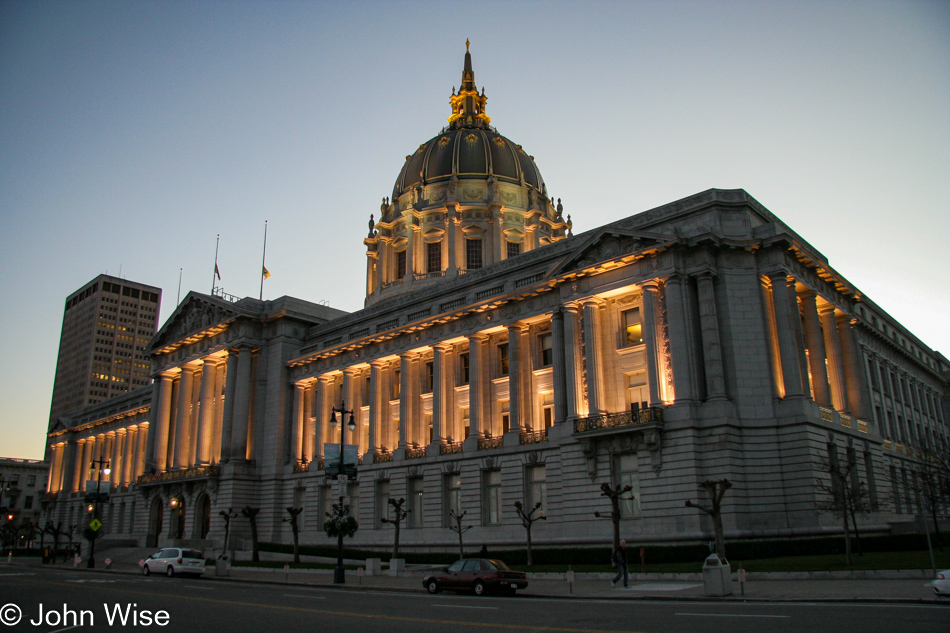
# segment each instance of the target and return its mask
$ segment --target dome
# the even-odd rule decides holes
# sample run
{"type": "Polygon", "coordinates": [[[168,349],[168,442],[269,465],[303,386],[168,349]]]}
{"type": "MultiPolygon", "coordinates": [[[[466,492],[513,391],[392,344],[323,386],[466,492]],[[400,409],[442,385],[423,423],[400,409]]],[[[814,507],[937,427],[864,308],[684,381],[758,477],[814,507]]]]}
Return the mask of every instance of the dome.
{"type": "Polygon", "coordinates": [[[459,180],[474,179],[485,180],[492,175],[498,180],[515,184],[526,183],[544,195],[546,190],[543,180],[532,156],[528,155],[521,147],[491,128],[472,127],[448,128],[419,147],[414,154],[408,156],[394,186],[393,199],[397,198],[401,193],[415,186],[450,180],[455,175],[459,180]]]}
{"type": "Polygon", "coordinates": [[[474,82],[470,53],[467,46],[461,86],[457,94],[453,88],[450,104],[452,108],[449,124],[442,132],[418,147],[415,152],[407,157],[394,186],[392,199],[396,200],[402,193],[410,189],[456,178],[460,180],[486,180],[493,176],[497,181],[528,185],[546,197],[546,187],[532,156],[528,155],[521,146],[501,135],[489,125],[490,119],[485,112],[486,97],[483,89],[480,95],[474,82]]]}

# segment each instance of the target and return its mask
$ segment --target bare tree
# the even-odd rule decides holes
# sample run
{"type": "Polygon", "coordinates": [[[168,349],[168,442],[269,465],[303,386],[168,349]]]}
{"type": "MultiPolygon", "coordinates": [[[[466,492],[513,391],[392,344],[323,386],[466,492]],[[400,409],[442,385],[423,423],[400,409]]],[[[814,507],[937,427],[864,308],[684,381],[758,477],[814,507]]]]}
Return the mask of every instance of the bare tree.
{"type": "MultiPolygon", "coordinates": [[[[610,516],[613,526],[613,552],[620,548],[620,527],[621,513],[620,500],[630,500],[632,497],[623,497],[623,495],[631,491],[633,487],[629,485],[612,487],[606,482],[601,484],[601,496],[605,496],[609,498],[612,508],[610,516]]],[[[595,517],[602,517],[600,512],[596,510],[595,517]]]]}
{"type": "Polygon", "coordinates": [[[459,544],[460,558],[464,558],[463,539],[463,534],[472,528],[472,526],[467,526],[463,527],[462,524],[463,517],[468,513],[464,511],[459,515],[453,508],[450,512],[450,517],[454,524],[450,523],[449,528],[450,529],[458,534],[459,544]]]}
{"type": "Polygon", "coordinates": [[[540,509],[543,503],[537,502],[531,510],[526,512],[524,507],[520,501],[516,501],[514,504],[518,515],[522,522],[527,534],[527,566],[532,566],[532,547],[531,528],[533,523],[538,520],[546,520],[547,517],[543,514],[536,516],[533,514],[540,509]]]}
{"type": "Polygon", "coordinates": [[[402,521],[407,517],[411,510],[402,508],[405,503],[405,498],[395,499],[389,498],[388,503],[393,509],[392,518],[382,517],[381,522],[385,524],[394,524],[394,544],[391,558],[394,559],[398,558],[399,543],[400,535],[400,526],[402,521]]]}
{"type": "Polygon", "coordinates": [[[259,562],[259,556],[258,533],[256,518],[260,512],[260,508],[254,508],[248,505],[241,510],[241,514],[250,521],[252,540],[252,562],[259,562]]]}
{"type": "Polygon", "coordinates": [[[226,559],[228,556],[227,552],[229,547],[230,527],[231,520],[239,515],[239,514],[229,507],[226,512],[225,510],[219,511],[219,515],[221,515],[225,522],[225,535],[222,554],[219,557],[219,559],[226,559]]]}
{"type": "Polygon", "coordinates": [[[722,522],[721,509],[721,503],[726,491],[733,486],[729,480],[724,478],[720,480],[708,480],[700,483],[700,487],[706,490],[710,499],[711,507],[707,507],[693,503],[689,499],[685,503],[686,506],[695,508],[709,515],[713,519],[717,555],[724,560],[726,559],[724,531],[722,522]]]}
{"type": "Polygon", "coordinates": [[[303,508],[289,507],[285,509],[289,513],[290,517],[282,520],[284,522],[289,522],[292,529],[294,563],[300,563],[299,552],[299,534],[298,515],[303,512],[303,508]]]}
{"type": "Polygon", "coordinates": [[[54,539],[53,547],[54,555],[59,546],[58,544],[63,532],[63,526],[61,522],[55,524],[51,521],[47,521],[45,528],[46,533],[51,534],[54,539]]]}
{"type": "Polygon", "coordinates": [[[915,474],[915,479],[917,486],[917,493],[925,498],[927,509],[934,524],[938,546],[942,549],[942,541],[938,518],[941,507],[946,508],[950,505],[950,451],[940,447],[932,447],[921,451],[919,460],[911,469],[915,474]]]}
{"type": "Polygon", "coordinates": [[[856,514],[869,511],[866,502],[868,494],[864,484],[856,479],[856,459],[853,451],[848,451],[845,463],[841,464],[835,451],[823,465],[824,469],[829,475],[829,480],[817,480],[816,484],[819,490],[824,493],[824,498],[817,505],[818,510],[832,513],[841,519],[845,537],[846,565],[852,565],[852,548],[851,543],[852,527],[857,534],[856,514]]]}

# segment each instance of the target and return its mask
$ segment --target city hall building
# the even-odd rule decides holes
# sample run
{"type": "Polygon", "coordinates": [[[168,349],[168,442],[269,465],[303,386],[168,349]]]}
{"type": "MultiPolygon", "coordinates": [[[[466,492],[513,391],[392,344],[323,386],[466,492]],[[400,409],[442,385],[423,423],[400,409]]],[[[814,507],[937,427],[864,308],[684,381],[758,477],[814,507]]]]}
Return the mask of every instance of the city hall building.
{"type": "MultiPolygon", "coordinates": [[[[704,501],[701,481],[728,478],[733,485],[722,501],[726,538],[818,535],[840,531],[840,520],[815,510],[825,498],[816,481],[827,480],[827,462],[853,460],[871,511],[860,518],[865,530],[888,531],[912,521],[921,508],[916,466],[931,452],[948,447],[948,364],[832,268],[824,256],[743,190],[712,189],[574,236],[570,219],[549,192],[530,154],[492,127],[466,51],[461,87],[452,93],[449,125],[406,157],[392,192],[372,216],[365,240],[366,308],[351,314],[289,296],[268,302],[191,292],[147,346],[154,384],[58,418],[49,433],[51,516],[68,524],[85,523],[84,482],[97,477],[97,459],[110,461],[111,502],[102,514],[108,539],[153,546],[185,540],[219,549],[225,532],[220,510],[256,507],[261,540],[290,543],[287,507],[301,507],[301,543],[330,544],[321,527],[341,488],[325,471],[326,443],[357,444],[360,463],[345,491],[361,526],[352,543],[386,548],[394,539],[387,500],[405,498],[409,513],[401,537],[403,547],[450,549],[458,538],[449,528],[452,512],[463,515],[466,543],[520,547],[525,535],[513,503],[539,504],[547,520],[532,527],[537,546],[602,544],[610,541],[609,501],[600,494],[601,483],[632,486],[622,506],[621,536],[634,543],[708,540],[712,522],[685,501],[704,501]]],[[[247,537],[250,523],[240,516],[231,523],[236,536],[247,537]]]]}

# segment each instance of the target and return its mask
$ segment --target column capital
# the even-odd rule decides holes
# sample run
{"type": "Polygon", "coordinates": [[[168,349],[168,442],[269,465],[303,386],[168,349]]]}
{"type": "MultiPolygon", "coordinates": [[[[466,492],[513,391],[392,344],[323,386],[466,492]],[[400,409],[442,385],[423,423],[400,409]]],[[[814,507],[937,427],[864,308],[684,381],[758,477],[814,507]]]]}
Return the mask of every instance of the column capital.
{"type": "Polygon", "coordinates": [[[570,301],[564,303],[561,307],[561,311],[576,315],[579,312],[581,307],[578,301],[570,301]]]}
{"type": "Polygon", "coordinates": [[[817,305],[819,315],[824,316],[830,313],[833,314],[836,312],[836,306],[830,303],[823,303],[817,305]]]}
{"type": "Polygon", "coordinates": [[[441,342],[432,346],[434,351],[438,351],[443,353],[449,351],[454,347],[452,344],[445,342],[441,342]]]}
{"type": "Polygon", "coordinates": [[[775,270],[770,272],[766,272],[765,275],[773,284],[778,283],[779,279],[780,280],[787,283],[789,276],[788,272],[784,270],[775,270]]]}
{"type": "Polygon", "coordinates": [[[124,435],[128,432],[126,428],[119,428],[114,431],[115,436],[116,435],[124,435]]]}
{"type": "Polygon", "coordinates": [[[512,332],[522,333],[528,329],[528,325],[520,321],[515,322],[510,324],[506,327],[510,334],[512,332]]]}
{"type": "Polygon", "coordinates": [[[581,300],[581,304],[585,307],[599,307],[603,306],[605,302],[601,299],[597,297],[588,297],[581,300]]]}
{"type": "Polygon", "coordinates": [[[389,365],[389,361],[382,359],[375,359],[371,361],[370,360],[369,364],[371,368],[384,369],[389,365]]]}
{"type": "Polygon", "coordinates": [[[476,342],[480,343],[485,341],[489,339],[489,335],[483,332],[477,332],[467,336],[470,342],[476,342]]]}

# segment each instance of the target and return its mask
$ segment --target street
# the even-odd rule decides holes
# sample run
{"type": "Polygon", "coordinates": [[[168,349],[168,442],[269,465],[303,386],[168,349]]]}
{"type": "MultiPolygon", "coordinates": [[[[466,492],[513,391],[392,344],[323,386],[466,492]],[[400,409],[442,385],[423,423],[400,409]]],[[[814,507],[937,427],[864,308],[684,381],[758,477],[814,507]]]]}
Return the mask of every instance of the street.
{"type": "Polygon", "coordinates": [[[0,617],[7,630],[44,632],[158,629],[179,632],[271,631],[310,633],[314,631],[411,632],[482,631],[633,631],[647,633],[687,632],[772,633],[807,631],[890,633],[948,630],[950,606],[938,604],[776,603],[645,600],[636,601],[518,597],[479,597],[446,593],[428,596],[419,585],[418,592],[393,592],[365,589],[351,583],[345,589],[199,579],[100,574],[40,567],[4,567],[0,569],[0,617]]]}

